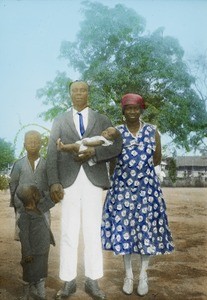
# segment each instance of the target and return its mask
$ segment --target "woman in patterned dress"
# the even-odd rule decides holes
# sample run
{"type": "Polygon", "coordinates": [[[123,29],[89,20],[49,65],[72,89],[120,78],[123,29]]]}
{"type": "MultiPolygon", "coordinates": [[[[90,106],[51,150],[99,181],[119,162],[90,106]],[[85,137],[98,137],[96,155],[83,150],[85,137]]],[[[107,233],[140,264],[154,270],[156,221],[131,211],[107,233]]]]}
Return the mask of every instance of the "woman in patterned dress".
{"type": "Polygon", "coordinates": [[[123,144],[122,151],[119,156],[114,172],[111,178],[111,187],[107,193],[106,200],[104,205],[102,227],[102,241],[103,249],[112,251],[117,255],[123,255],[124,260],[125,274],[123,289],[124,293],[130,295],[133,291],[133,274],[131,262],[131,254],[139,254],[141,258],[141,268],[137,290],[138,294],[142,296],[148,293],[148,285],[147,270],[150,257],[154,255],[171,253],[174,249],[171,233],[168,224],[165,201],[164,201],[159,179],[155,172],[155,166],[160,164],[161,160],[161,147],[160,136],[155,126],[141,121],[140,117],[145,105],[143,98],[139,95],[135,94],[127,94],[122,97],[121,103],[123,115],[126,123],[117,127],[123,137],[123,144]]]}

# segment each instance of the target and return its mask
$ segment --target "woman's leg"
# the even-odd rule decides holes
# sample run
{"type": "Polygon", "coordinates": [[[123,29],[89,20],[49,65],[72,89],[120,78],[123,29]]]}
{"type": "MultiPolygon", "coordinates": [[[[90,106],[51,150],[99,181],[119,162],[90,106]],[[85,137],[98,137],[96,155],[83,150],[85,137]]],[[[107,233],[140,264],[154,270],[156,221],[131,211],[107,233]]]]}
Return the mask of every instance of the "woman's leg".
{"type": "Polygon", "coordinates": [[[133,275],[131,259],[131,254],[127,254],[123,256],[125,272],[125,277],[124,281],[123,290],[124,293],[129,295],[132,294],[133,290],[133,275]]]}
{"type": "Polygon", "coordinates": [[[139,278],[139,285],[138,283],[137,293],[141,296],[146,295],[148,292],[148,282],[147,271],[149,263],[150,257],[149,255],[141,255],[141,268],[139,278]]]}

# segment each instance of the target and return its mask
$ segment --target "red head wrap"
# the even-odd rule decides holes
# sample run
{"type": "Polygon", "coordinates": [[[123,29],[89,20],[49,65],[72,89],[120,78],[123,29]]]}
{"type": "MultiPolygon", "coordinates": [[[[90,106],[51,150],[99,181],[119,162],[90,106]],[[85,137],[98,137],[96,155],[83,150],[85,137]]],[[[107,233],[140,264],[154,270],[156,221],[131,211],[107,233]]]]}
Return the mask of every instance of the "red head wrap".
{"type": "Polygon", "coordinates": [[[124,95],[121,100],[122,109],[125,107],[123,106],[130,105],[139,105],[140,107],[140,108],[144,109],[146,108],[145,105],[143,98],[140,95],[136,94],[131,93],[124,95]]]}

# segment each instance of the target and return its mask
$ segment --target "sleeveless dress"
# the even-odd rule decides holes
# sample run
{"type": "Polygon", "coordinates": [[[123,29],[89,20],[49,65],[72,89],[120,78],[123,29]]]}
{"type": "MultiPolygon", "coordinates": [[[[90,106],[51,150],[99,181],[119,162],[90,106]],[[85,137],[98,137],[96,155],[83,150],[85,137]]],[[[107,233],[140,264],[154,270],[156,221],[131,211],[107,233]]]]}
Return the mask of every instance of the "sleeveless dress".
{"type": "Polygon", "coordinates": [[[110,250],[117,254],[121,255],[135,253],[145,255],[154,255],[170,253],[174,250],[173,240],[169,229],[165,203],[160,185],[159,179],[155,172],[153,161],[153,156],[155,149],[155,135],[156,127],[150,124],[144,123],[142,127],[137,134],[137,137],[133,136],[125,125],[116,126],[123,138],[123,144],[122,151],[118,157],[118,161],[114,173],[111,178],[111,186],[107,193],[103,211],[101,231],[102,241],[102,246],[104,250],[110,250]]]}

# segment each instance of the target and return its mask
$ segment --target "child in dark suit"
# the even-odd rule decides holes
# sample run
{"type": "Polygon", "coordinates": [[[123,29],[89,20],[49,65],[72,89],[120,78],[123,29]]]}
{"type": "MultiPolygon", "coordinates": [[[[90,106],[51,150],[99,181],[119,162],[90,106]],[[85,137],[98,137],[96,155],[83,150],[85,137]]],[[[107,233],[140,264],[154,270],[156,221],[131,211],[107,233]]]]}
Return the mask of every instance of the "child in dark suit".
{"type": "Polygon", "coordinates": [[[51,197],[44,195],[44,198],[36,186],[28,185],[22,185],[18,187],[17,192],[18,197],[22,202],[25,209],[20,215],[18,222],[18,224],[20,231],[20,237],[22,257],[21,263],[23,270],[23,280],[28,284],[25,284],[25,292],[22,299],[29,299],[29,295],[34,296],[38,299],[46,299],[45,286],[45,278],[47,277],[48,269],[48,260],[50,244],[56,245],[55,244],[54,238],[47,221],[46,221],[44,213],[54,206],[56,204],[49,198],[51,197]]]}
{"type": "MultiPolygon", "coordinates": [[[[23,184],[32,185],[36,185],[40,191],[48,191],[49,189],[47,180],[46,167],[46,160],[41,156],[40,152],[42,145],[42,140],[41,135],[38,131],[32,130],[25,133],[24,142],[24,147],[27,152],[25,156],[19,159],[15,162],[11,171],[10,177],[10,193],[11,195],[10,206],[14,207],[15,215],[15,235],[14,239],[19,241],[19,229],[17,225],[19,216],[21,212],[24,208],[21,201],[17,197],[16,191],[19,186],[23,184]]],[[[50,224],[50,214],[48,210],[45,215],[50,224]]]]}

